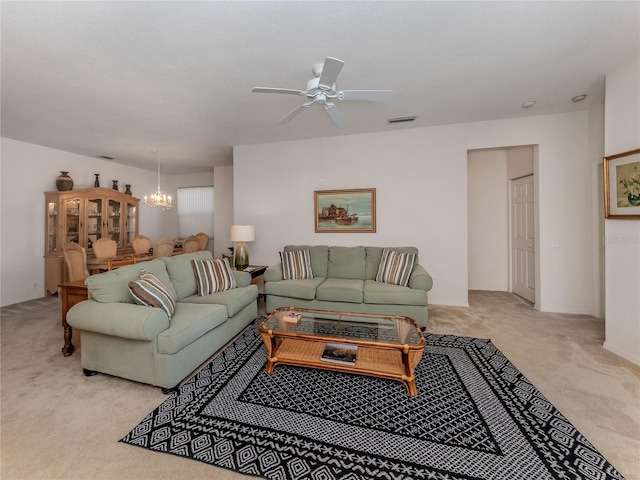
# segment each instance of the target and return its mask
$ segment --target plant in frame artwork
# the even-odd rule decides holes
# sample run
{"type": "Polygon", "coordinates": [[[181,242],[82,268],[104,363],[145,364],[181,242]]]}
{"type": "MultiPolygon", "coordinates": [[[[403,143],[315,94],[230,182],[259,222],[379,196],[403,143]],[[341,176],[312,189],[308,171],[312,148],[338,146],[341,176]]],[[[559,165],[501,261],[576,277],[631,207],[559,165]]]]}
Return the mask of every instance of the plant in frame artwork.
{"type": "Polygon", "coordinates": [[[363,189],[333,190],[315,191],[315,233],[343,233],[376,232],[376,207],[375,188],[363,189]]]}
{"type": "Polygon", "coordinates": [[[640,219],[640,149],[634,150],[610,156],[604,158],[603,169],[605,212],[605,218],[615,218],[640,219]]]}

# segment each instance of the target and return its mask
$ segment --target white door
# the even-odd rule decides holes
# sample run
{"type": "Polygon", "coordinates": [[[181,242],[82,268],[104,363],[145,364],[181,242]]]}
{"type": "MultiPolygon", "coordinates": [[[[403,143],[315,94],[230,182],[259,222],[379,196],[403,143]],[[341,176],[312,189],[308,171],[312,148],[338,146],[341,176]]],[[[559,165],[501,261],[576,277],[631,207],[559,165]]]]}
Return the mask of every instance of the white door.
{"type": "Polygon", "coordinates": [[[535,285],[534,210],[534,198],[533,175],[511,181],[512,240],[512,292],[535,304],[535,285]]]}

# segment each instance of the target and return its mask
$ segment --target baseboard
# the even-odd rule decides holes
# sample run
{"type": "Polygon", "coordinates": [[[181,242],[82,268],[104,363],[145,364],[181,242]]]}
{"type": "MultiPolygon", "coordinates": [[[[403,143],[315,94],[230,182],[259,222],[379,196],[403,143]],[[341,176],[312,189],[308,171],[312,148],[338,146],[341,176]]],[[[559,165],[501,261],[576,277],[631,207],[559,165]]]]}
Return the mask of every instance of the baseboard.
{"type": "Polygon", "coordinates": [[[603,344],[603,348],[639,366],[640,366],[640,357],[635,357],[626,353],[615,347],[613,347],[605,341],[603,344]]]}

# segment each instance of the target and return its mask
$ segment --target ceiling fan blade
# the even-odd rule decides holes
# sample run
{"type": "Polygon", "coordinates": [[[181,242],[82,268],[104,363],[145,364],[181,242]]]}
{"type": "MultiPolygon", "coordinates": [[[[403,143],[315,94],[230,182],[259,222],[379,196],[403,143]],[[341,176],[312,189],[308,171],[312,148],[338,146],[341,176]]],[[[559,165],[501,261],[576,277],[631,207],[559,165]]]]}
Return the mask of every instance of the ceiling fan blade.
{"type": "Polygon", "coordinates": [[[338,99],[348,101],[391,101],[393,93],[392,90],[346,90],[337,92],[338,99]]]}
{"type": "Polygon", "coordinates": [[[348,125],[348,119],[344,115],[338,108],[338,107],[333,104],[326,104],[324,107],[326,112],[336,125],[339,128],[346,128],[348,125]]]}
{"type": "Polygon", "coordinates": [[[313,102],[309,102],[299,106],[290,112],[277,123],[281,125],[288,123],[291,119],[292,119],[301,113],[310,106],[313,102]]]}
{"type": "Polygon", "coordinates": [[[279,88],[265,87],[254,87],[251,91],[255,93],[274,93],[289,94],[293,94],[300,95],[306,93],[302,90],[290,89],[279,88]]]}
{"type": "Polygon", "coordinates": [[[322,70],[322,72],[319,81],[319,86],[327,89],[331,89],[335,82],[340,72],[344,65],[344,61],[331,57],[326,57],[322,70]]]}

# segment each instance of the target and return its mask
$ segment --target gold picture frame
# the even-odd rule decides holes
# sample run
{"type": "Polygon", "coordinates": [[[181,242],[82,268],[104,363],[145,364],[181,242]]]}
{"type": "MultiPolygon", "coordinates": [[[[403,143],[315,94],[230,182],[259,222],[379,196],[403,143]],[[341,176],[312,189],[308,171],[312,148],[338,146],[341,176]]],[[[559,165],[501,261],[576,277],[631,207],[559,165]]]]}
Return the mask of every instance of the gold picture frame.
{"type": "Polygon", "coordinates": [[[632,219],[640,219],[640,149],[636,149],[603,158],[603,176],[605,211],[605,218],[632,219]]]}
{"type": "Polygon", "coordinates": [[[362,189],[332,190],[315,191],[314,213],[316,233],[371,233],[376,232],[376,189],[372,188],[362,189]]]}

